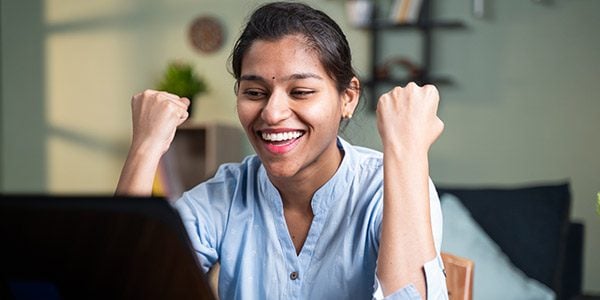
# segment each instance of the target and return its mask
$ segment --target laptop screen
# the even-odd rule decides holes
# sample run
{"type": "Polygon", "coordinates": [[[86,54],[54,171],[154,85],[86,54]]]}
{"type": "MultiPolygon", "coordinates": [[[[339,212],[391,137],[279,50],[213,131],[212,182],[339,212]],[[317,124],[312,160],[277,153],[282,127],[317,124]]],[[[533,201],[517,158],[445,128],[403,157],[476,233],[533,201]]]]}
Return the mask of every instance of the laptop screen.
{"type": "Polygon", "coordinates": [[[214,299],[206,277],[201,270],[182,223],[177,213],[166,200],[159,198],[145,198],[101,196],[38,196],[28,195],[10,196],[4,195],[0,202],[0,238],[2,242],[0,248],[0,298],[15,299],[87,299],[91,298],[114,299],[214,299]]]}

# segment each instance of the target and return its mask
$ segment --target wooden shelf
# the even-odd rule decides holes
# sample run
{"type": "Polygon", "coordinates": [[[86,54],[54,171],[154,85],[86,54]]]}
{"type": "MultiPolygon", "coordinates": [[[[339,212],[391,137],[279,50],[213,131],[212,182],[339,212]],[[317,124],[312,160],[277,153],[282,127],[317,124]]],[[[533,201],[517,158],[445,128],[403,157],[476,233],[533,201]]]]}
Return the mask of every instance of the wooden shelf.
{"type": "Polygon", "coordinates": [[[229,162],[240,162],[244,155],[242,144],[244,134],[237,126],[214,123],[198,124],[190,123],[183,125],[177,129],[174,139],[169,149],[162,158],[159,173],[159,179],[167,197],[171,199],[178,198],[183,192],[212,177],[221,164],[229,162]]]}
{"type": "Polygon", "coordinates": [[[414,29],[456,29],[465,28],[465,24],[463,22],[455,20],[437,20],[425,21],[414,23],[392,23],[386,20],[376,20],[365,29],[376,30],[391,30],[414,29]]]}
{"type": "Polygon", "coordinates": [[[392,86],[402,85],[404,86],[410,82],[414,82],[420,85],[430,84],[439,85],[448,85],[454,83],[450,77],[440,76],[433,76],[426,78],[412,78],[414,79],[406,78],[392,78],[380,79],[376,80],[368,79],[361,80],[361,83],[365,86],[371,88],[378,85],[394,85],[392,86]]]}

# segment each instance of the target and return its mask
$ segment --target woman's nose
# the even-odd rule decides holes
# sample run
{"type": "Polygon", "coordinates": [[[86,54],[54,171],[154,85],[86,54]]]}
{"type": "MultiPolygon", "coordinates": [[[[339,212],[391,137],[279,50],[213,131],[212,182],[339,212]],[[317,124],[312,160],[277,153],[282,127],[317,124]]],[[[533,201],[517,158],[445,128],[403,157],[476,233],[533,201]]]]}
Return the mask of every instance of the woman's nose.
{"type": "Polygon", "coordinates": [[[278,92],[273,92],[270,96],[262,110],[261,115],[262,118],[267,124],[272,125],[277,124],[286,119],[291,115],[291,111],[289,105],[289,100],[286,93],[278,92]]]}

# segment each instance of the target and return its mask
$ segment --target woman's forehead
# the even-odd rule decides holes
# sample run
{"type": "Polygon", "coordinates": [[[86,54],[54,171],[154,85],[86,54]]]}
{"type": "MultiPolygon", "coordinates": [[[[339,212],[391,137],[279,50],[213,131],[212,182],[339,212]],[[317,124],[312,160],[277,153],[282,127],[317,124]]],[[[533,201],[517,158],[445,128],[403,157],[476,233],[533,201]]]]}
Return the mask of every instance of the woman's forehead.
{"type": "Polygon", "coordinates": [[[274,72],[280,74],[277,76],[288,76],[293,74],[310,73],[317,74],[321,76],[326,73],[317,52],[305,43],[305,39],[295,36],[288,36],[275,40],[256,40],[249,48],[242,62],[242,74],[259,72],[274,72]]]}

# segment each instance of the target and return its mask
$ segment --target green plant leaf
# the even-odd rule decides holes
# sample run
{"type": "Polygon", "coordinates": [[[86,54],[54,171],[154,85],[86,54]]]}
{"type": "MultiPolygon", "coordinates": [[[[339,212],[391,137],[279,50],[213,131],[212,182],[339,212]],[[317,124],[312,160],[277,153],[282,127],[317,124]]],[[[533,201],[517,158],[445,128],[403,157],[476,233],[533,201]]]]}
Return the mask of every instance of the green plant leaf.
{"type": "Polygon", "coordinates": [[[207,86],[203,79],[196,74],[191,64],[183,62],[170,62],[168,65],[160,81],[157,86],[158,90],[164,91],[175,94],[181,97],[186,97],[192,101],[195,96],[207,92],[207,86]]]}

